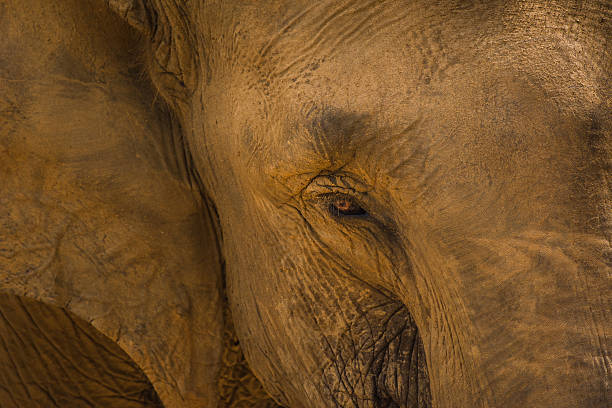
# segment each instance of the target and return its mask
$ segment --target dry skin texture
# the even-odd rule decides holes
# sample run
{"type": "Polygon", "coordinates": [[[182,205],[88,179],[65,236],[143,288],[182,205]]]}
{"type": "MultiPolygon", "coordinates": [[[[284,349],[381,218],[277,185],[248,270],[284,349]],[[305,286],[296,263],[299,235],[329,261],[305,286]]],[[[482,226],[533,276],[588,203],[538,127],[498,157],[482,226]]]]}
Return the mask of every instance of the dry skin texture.
{"type": "Polygon", "coordinates": [[[243,0],[0,0],[0,407],[163,407],[546,408],[603,408],[610,405],[612,373],[612,204],[609,181],[612,158],[612,2],[597,0],[439,0],[243,0]]]}

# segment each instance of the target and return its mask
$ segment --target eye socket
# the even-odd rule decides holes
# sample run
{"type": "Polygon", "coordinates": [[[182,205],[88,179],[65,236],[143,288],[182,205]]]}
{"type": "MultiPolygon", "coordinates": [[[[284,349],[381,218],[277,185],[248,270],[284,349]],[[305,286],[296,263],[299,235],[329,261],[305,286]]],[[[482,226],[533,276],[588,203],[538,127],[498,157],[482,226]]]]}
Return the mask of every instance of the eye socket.
{"type": "Polygon", "coordinates": [[[333,215],[340,216],[355,216],[368,214],[357,202],[354,198],[349,196],[345,194],[333,194],[329,199],[329,210],[333,215]]]}
{"type": "Polygon", "coordinates": [[[352,176],[344,174],[329,174],[327,175],[320,175],[311,180],[309,184],[302,192],[302,198],[334,217],[339,218],[359,218],[370,219],[370,213],[366,209],[370,206],[363,204],[371,201],[368,196],[368,192],[372,188],[352,176]]]}

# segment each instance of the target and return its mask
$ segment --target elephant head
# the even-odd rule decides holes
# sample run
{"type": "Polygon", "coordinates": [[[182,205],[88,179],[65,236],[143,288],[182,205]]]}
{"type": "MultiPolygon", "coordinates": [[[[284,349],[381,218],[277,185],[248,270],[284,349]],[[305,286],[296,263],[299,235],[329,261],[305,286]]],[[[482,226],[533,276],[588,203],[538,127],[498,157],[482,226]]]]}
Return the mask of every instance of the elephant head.
{"type": "Polygon", "coordinates": [[[18,55],[0,66],[8,126],[2,133],[3,233],[0,238],[0,276],[4,291],[64,307],[119,344],[148,378],[166,407],[239,405],[223,389],[240,390],[253,407],[273,404],[260,388],[285,407],[604,407],[610,400],[610,328],[611,208],[609,175],[611,154],[610,43],[612,5],[604,1],[271,1],[90,0],[88,8],[73,0],[58,6],[30,0],[3,10],[8,41],[0,56],[18,55]],[[239,359],[238,342],[253,376],[239,359]],[[32,48],[45,39],[45,52],[32,48]]]}

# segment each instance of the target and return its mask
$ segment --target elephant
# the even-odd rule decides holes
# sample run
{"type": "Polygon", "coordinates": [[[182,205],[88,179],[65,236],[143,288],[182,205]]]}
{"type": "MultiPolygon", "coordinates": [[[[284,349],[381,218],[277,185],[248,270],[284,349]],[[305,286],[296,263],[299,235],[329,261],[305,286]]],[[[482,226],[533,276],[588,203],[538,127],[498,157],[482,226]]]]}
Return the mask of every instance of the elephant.
{"type": "Polygon", "coordinates": [[[0,352],[0,407],[203,407],[602,408],[610,405],[612,317],[612,201],[610,190],[612,155],[612,3],[608,0],[276,0],[265,2],[241,0],[6,0],[0,4],[0,352]]]}

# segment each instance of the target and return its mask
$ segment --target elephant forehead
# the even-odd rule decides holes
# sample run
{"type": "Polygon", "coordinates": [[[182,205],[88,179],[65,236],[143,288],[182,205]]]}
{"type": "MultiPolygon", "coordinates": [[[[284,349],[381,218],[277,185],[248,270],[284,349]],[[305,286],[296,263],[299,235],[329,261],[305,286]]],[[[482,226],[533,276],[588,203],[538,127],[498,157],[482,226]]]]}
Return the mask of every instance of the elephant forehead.
{"type": "Polygon", "coordinates": [[[273,2],[263,7],[259,5],[241,9],[238,25],[228,37],[238,42],[239,52],[232,54],[232,59],[241,59],[242,66],[252,70],[257,77],[254,84],[265,89],[266,93],[294,89],[310,84],[314,72],[324,75],[326,65],[332,77],[351,75],[363,70],[364,65],[385,69],[385,77],[405,75],[407,71],[423,71],[423,64],[426,71],[423,80],[427,81],[453,63],[446,54],[450,48],[466,53],[471,49],[470,43],[474,43],[475,26],[460,21],[448,7],[434,7],[419,1],[409,3],[397,0],[377,1],[354,0],[350,1],[325,1],[303,2],[273,2]],[[392,67],[395,71],[384,68],[392,67]]]}
{"type": "Polygon", "coordinates": [[[393,157],[405,158],[425,143],[433,143],[432,135],[470,138],[479,133],[468,129],[485,126],[490,137],[516,132],[541,134],[554,115],[542,103],[549,94],[561,108],[589,111],[598,103],[595,66],[590,72],[572,50],[579,45],[578,36],[563,37],[561,23],[552,24],[556,12],[535,7],[520,12],[531,17],[525,19],[515,10],[495,3],[454,7],[450,4],[427,7],[419,2],[333,2],[295,3],[286,7],[253,8],[243,24],[255,22],[241,37],[242,47],[232,58],[242,58],[242,69],[229,72],[230,80],[221,85],[233,91],[216,91],[231,98],[232,125],[231,132],[237,139],[238,155],[257,170],[253,174],[284,178],[297,174],[308,180],[320,170],[343,166],[360,151],[382,160],[372,165],[380,170],[397,169],[398,165],[385,154],[376,154],[372,151],[389,145],[388,141],[401,138],[402,144],[395,143],[393,157]],[[540,38],[537,47],[528,48],[530,35],[540,38]],[[534,117],[529,126],[519,126],[525,115],[534,117]],[[529,19],[540,28],[529,28],[529,19]],[[430,134],[419,136],[423,128],[430,134]]]}
{"type": "MultiPolygon", "coordinates": [[[[358,2],[341,2],[333,6],[319,1],[315,6],[296,12],[296,18],[288,20],[287,27],[275,27],[278,32],[259,27],[252,36],[260,39],[248,48],[257,51],[257,55],[246,58],[244,66],[251,68],[249,72],[230,72],[231,79],[223,84],[233,88],[231,92],[214,91],[215,94],[231,95],[234,126],[230,133],[239,136],[237,147],[251,166],[261,165],[256,174],[271,175],[276,178],[300,174],[306,179],[323,168],[340,167],[353,158],[356,152],[367,150],[370,145],[379,144],[402,133],[417,121],[423,98],[419,99],[426,86],[442,80],[444,70],[454,63],[444,52],[439,38],[430,37],[430,45],[416,39],[422,29],[407,16],[415,10],[411,7],[398,16],[400,2],[380,2],[358,6],[358,2]],[[423,65],[424,59],[433,63],[423,65]]],[[[438,18],[430,27],[443,26],[438,18]]],[[[404,148],[412,149],[409,142],[404,148]]]]}
{"type": "MultiPolygon", "coordinates": [[[[456,57],[467,54],[488,54],[496,59],[512,48],[523,52],[522,62],[532,62],[538,50],[567,48],[577,54],[583,53],[582,59],[594,61],[605,54],[606,33],[601,33],[603,26],[599,21],[605,12],[597,9],[597,4],[581,6],[574,10],[565,4],[537,1],[519,1],[510,3],[502,1],[470,2],[449,0],[442,2],[391,0],[376,1],[353,0],[282,1],[278,0],[264,3],[242,2],[226,2],[225,11],[235,23],[229,25],[215,14],[202,25],[208,27],[210,20],[219,21],[215,26],[221,31],[209,38],[209,47],[231,48],[231,60],[241,59],[242,66],[249,66],[261,76],[259,85],[268,86],[284,81],[300,82],[307,73],[319,67],[321,62],[349,56],[355,62],[367,58],[367,54],[382,48],[404,57],[404,65],[411,64],[424,71],[422,80],[430,81],[456,62],[456,57]]],[[[383,63],[387,60],[383,58],[378,62],[383,63]]]]}

